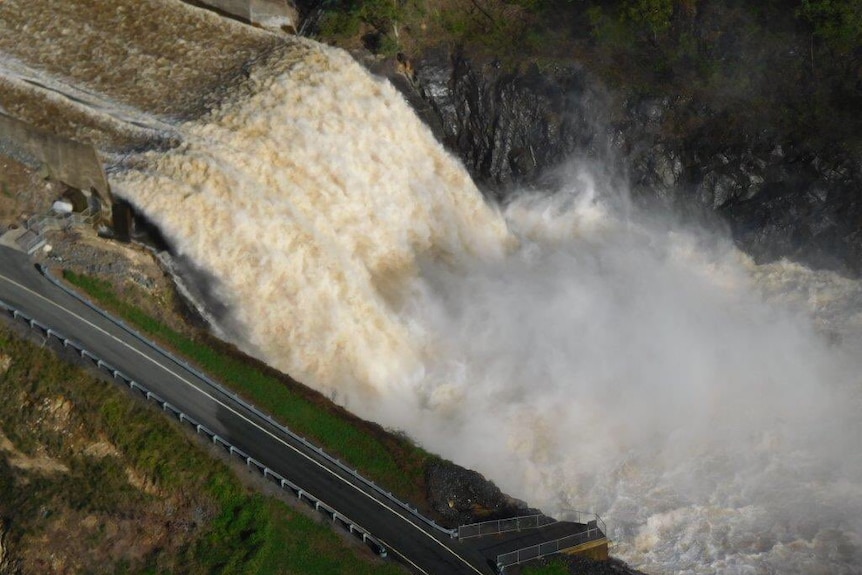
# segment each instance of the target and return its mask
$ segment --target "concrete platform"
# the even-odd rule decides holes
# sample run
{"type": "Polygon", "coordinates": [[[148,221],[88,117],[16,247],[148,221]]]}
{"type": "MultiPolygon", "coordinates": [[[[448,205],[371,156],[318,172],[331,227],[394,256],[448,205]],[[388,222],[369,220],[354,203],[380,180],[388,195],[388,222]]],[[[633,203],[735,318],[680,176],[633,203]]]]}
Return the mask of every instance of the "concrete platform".
{"type": "MultiPolygon", "coordinates": [[[[596,530],[595,524],[590,525],[565,521],[560,521],[552,524],[534,529],[470,538],[469,543],[478,549],[491,565],[496,565],[499,556],[548,543],[584,533],[590,530],[596,530]]],[[[560,549],[559,553],[582,554],[594,559],[600,560],[607,559],[608,540],[599,529],[597,536],[589,541],[578,541],[573,545],[560,549]]],[[[546,556],[553,553],[545,552],[538,556],[546,556]]]]}
{"type": "Polygon", "coordinates": [[[8,231],[0,237],[0,244],[25,253],[31,254],[46,244],[45,239],[39,236],[30,230],[23,228],[17,228],[8,231]]]}

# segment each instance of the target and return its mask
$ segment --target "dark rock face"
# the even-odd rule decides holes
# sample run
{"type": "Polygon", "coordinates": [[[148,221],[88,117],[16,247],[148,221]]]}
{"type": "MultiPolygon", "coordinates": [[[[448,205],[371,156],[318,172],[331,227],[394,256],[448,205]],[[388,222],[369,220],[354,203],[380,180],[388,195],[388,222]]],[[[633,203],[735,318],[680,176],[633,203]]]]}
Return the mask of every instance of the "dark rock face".
{"type": "Polygon", "coordinates": [[[709,110],[695,109],[691,103],[664,100],[659,102],[631,102],[627,108],[624,122],[616,127],[626,141],[621,149],[629,168],[634,193],[643,198],[657,198],[668,207],[685,212],[698,211],[713,212],[727,223],[738,245],[760,263],[785,257],[818,268],[832,269],[851,276],[859,276],[862,271],[862,164],[838,148],[818,150],[771,133],[729,133],[725,125],[728,119],[712,115],[709,110]],[[697,126],[693,130],[670,136],[666,134],[667,123],[660,120],[671,115],[678,124],[682,118],[697,126]]]}
{"type": "Polygon", "coordinates": [[[537,510],[528,508],[524,502],[505,495],[493,482],[489,481],[477,472],[463,468],[452,463],[441,460],[428,465],[426,472],[426,480],[427,498],[434,511],[442,517],[447,525],[454,526],[481,521],[499,519],[541,513],[537,510]]]}
{"type": "Polygon", "coordinates": [[[729,227],[738,245],[761,263],[786,257],[816,268],[832,269],[851,276],[862,275],[862,157],[854,157],[839,149],[816,148],[767,131],[754,132],[725,114],[718,114],[685,98],[614,97],[577,67],[559,67],[542,73],[535,65],[521,72],[509,72],[493,62],[474,62],[462,54],[436,50],[415,64],[410,100],[446,146],[460,156],[480,186],[501,201],[515,187],[528,188],[539,183],[545,171],[576,155],[615,162],[628,176],[635,198],[702,218],[718,216],[729,227]]]}
{"type": "Polygon", "coordinates": [[[575,67],[556,70],[551,74],[543,74],[534,64],[521,73],[506,71],[495,61],[476,64],[457,52],[450,57],[446,52],[436,51],[424,58],[416,67],[414,85],[429,106],[433,117],[429,123],[447,147],[457,153],[480,185],[493,190],[500,198],[514,185],[532,182],[545,170],[560,163],[575,151],[590,150],[595,144],[596,130],[592,128],[600,116],[602,96],[598,86],[587,81],[586,75],[575,67]]]}
{"type": "MultiPolygon", "coordinates": [[[[585,557],[565,555],[555,555],[532,561],[527,564],[530,568],[539,568],[560,563],[565,565],[568,573],[577,574],[602,575],[645,575],[641,572],[633,569],[623,562],[616,559],[611,559],[607,561],[595,561],[585,557]]],[[[507,568],[506,573],[513,575],[519,575],[523,572],[523,568],[519,566],[507,568]]]]}

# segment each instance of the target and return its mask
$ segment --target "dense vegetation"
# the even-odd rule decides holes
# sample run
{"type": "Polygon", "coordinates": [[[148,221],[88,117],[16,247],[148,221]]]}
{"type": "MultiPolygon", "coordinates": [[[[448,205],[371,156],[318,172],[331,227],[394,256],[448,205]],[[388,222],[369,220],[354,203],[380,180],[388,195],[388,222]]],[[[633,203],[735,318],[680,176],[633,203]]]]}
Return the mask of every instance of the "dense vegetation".
{"type": "Polygon", "coordinates": [[[690,97],[716,114],[729,112],[738,123],[753,123],[753,129],[770,128],[792,136],[858,140],[862,102],[862,3],[857,0],[765,0],[757,2],[738,0],[451,0],[332,0],[325,2],[318,32],[321,39],[348,47],[363,46],[384,54],[404,53],[408,57],[420,57],[423,51],[439,43],[465,47],[471,54],[484,54],[513,66],[534,63],[545,67],[577,61],[610,84],[631,93],[690,97]]]}
{"type": "Polygon", "coordinates": [[[365,547],[349,547],[330,527],[288,507],[280,500],[250,492],[227,467],[163,415],[123,393],[116,385],[101,381],[58,359],[48,350],[13,336],[7,328],[0,324],[0,394],[15,401],[0,401],[0,541],[4,541],[7,555],[0,560],[11,572],[164,573],[213,574],[217,573],[390,574],[402,572],[396,565],[379,563],[365,547]]]}

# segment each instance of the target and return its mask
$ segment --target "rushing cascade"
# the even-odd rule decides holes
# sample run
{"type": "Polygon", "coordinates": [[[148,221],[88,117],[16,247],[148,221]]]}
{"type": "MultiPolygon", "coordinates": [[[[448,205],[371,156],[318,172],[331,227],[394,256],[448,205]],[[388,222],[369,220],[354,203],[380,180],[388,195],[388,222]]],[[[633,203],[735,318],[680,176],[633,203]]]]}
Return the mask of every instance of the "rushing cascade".
{"type": "Polygon", "coordinates": [[[626,202],[625,194],[574,162],[560,179],[568,183],[551,195],[524,194],[501,211],[488,205],[458,162],[446,154],[391,86],[368,75],[343,52],[299,40],[253,70],[248,80],[211,115],[176,127],[184,143],[166,153],[145,153],[126,171],[113,175],[113,188],[154,221],[227,311],[219,327],[249,352],[326,392],[361,415],[403,430],[429,448],[484,473],[514,495],[562,516],[568,508],[588,508],[606,517],[618,555],[649,571],[700,573],[852,573],[862,564],[862,477],[859,366],[852,353],[860,343],[862,291],[855,282],[785,263],[758,267],[726,241],[638,211],[626,202]]]}
{"type": "Polygon", "coordinates": [[[218,297],[235,311],[232,318],[246,344],[267,360],[310,383],[349,392],[358,386],[381,391],[423,368],[417,335],[397,316],[407,300],[423,259],[457,261],[469,256],[499,258],[512,240],[499,213],[487,206],[464,170],[448,156],[389,84],[369,77],[347,54],[300,42],[268,67],[258,70],[250,80],[250,95],[225,106],[205,122],[185,126],[185,144],[163,156],[154,152],[152,171],[128,173],[118,184],[118,190],[153,218],[175,243],[178,251],[215,278],[218,297]]]}

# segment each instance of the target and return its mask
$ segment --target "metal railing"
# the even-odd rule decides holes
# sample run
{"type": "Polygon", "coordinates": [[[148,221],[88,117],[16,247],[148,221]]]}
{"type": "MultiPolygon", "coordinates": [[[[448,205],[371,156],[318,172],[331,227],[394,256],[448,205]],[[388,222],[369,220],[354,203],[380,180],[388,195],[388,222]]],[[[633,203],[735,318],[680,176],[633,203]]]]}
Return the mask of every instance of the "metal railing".
{"type": "Polygon", "coordinates": [[[535,529],[556,523],[556,519],[540,514],[531,515],[476,523],[463,525],[458,528],[458,536],[459,540],[470,538],[524,530],[529,529],[535,529]]]}
{"type": "Polygon", "coordinates": [[[25,227],[37,234],[41,234],[47,231],[54,230],[70,229],[71,227],[92,224],[98,214],[89,207],[80,212],[60,213],[51,210],[46,214],[33,216],[26,221],[25,227]]]}
{"type": "Polygon", "coordinates": [[[496,566],[499,573],[503,573],[506,567],[552,555],[579,545],[606,537],[605,524],[598,515],[592,515],[596,518],[586,523],[586,527],[584,531],[551,541],[527,547],[497,556],[496,561],[496,566]]]}
{"type": "Polygon", "coordinates": [[[27,234],[20,236],[16,242],[21,249],[27,254],[31,254],[45,243],[45,237],[40,233],[38,233],[28,230],[30,236],[28,239],[27,234]]]}
{"type": "Polygon", "coordinates": [[[560,510],[560,515],[567,521],[588,525],[593,522],[594,522],[603,533],[607,533],[605,522],[601,518],[597,513],[567,509],[560,510]]]}
{"type": "Polygon", "coordinates": [[[196,376],[220,393],[232,399],[244,408],[253,413],[277,430],[299,443],[358,482],[403,510],[429,527],[452,538],[457,536],[458,530],[444,527],[420,513],[416,507],[412,507],[361,474],[354,468],[348,466],[322,449],[278,422],[255,406],[247,402],[235,393],[228,390],[192,366],[186,361],[178,358],[169,352],[155,345],[142,335],[119,319],[98,307],[51,275],[45,267],[37,264],[37,268],[48,280],[68,294],[108,320],[117,325],[146,345],[164,355],[196,376]]]}
{"type": "Polygon", "coordinates": [[[188,424],[199,434],[206,436],[214,444],[223,448],[232,456],[237,456],[246,463],[247,467],[256,469],[267,479],[274,482],[283,490],[293,493],[299,501],[306,503],[318,511],[323,513],[368,545],[383,558],[387,556],[386,547],[366,529],[313,495],[245,453],[156,394],[152,393],[148,389],[87,350],[80,344],[64,336],[56,330],[48,327],[0,299],[0,311],[4,311],[15,320],[19,320],[44,333],[47,341],[53,336],[66,348],[71,348],[77,351],[81,358],[91,360],[96,367],[107,372],[116,380],[127,385],[131,390],[139,393],[147,399],[155,402],[165,412],[171,413],[182,423],[188,424]]]}
{"type": "Polygon", "coordinates": [[[24,225],[25,229],[31,233],[32,237],[24,241],[18,241],[20,248],[29,254],[45,243],[45,232],[56,230],[68,230],[77,226],[91,225],[98,214],[88,207],[81,212],[74,212],[62,214],[50,210],[48,214],[33,216],[26,221],[24,225]]]}

